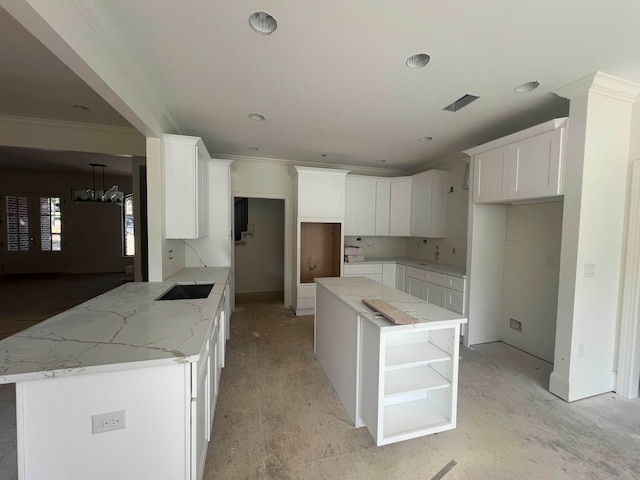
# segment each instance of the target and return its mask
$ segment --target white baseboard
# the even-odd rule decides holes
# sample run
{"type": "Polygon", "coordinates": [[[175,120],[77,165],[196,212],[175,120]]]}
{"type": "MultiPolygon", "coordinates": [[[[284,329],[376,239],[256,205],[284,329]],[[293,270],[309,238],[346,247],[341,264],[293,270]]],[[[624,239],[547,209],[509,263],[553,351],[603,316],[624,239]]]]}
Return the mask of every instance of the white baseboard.
{"type": "Polygon", "coordinates": [[[616,376],[615,372],[612,371],[594,375],[569,380],[553,372],[550,377],[549,391],[564,400],[570,402],[597,395],[613,391],[615,386],[616,376]]]}

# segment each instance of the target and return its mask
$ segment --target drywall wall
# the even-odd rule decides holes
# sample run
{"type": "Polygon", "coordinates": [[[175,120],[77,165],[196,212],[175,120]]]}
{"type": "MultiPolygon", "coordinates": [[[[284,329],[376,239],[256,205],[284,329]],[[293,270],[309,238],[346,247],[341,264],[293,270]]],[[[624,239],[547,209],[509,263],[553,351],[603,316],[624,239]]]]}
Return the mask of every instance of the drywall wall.
{"type": "Polygon", "coordinates": [[[248,209],[248,223],[253,225],[253,236],[235,245],[235,282],[236,292],[243,293],[284,291],[284,201],[277,199],[250,198],[248,209]]]}
{"type": "Polygon", "coordinates": [[[463,184],[467,162],[463,160],[449,160],[433,166],[434,169],[449,171],[449,186],[453,188],[453,192],[447,193],[446,238],[428,239],[426,245],[423,238],[410,238],[406,240],[406,253],[408,257],[429,261],[435,261],[436,245],[439,253],[437,262],[460,266],[466,266],[467,243],[468,190],[463,188],[463,184]]]}
{"type": "Polygon", "coordinates": [[[383,237],[379,236],[367,237],[361,237],[345,236],[345,246],[357,246],[362,247],[366,259],[378,257],[406,257],[406,237],[383,237]],[[359,237],[361,240],[357,241],[359,237]]]}
{"type": "Polygon", "coordinates": [[[558,293],[559,260],[561,241],[562,215],[562,202],[511,206],[507,207],[507,223],[504,259],[502,320],[501,329],[502,341],[543,359],[553,363],[558,293]],[[522,331],[510,328],[510,318],[522,322],[522,331]]]}
{"type": "MultiPolygon", "coordinates": [[[[71,188],[91,186],[91,172],[62,174],[27,171],[2,171],[0,175],[0,193],[10,193],[59,195],[64,199],[63,210],[63,236],[66,271],[72,273],[105,272],[124,272],[125,265],[133,265],[133,258],[122,257],[122,243],[121,206],[86,203],[76,203],[69,200],[71,188]]],[[[115,184],[126,193],[132,193],[131,177],[115,176],[105,172],[105,184],[110,186],[115,184]]]]}
{"type": "Polygon", "coordinates": [[[236,196],[252,198],[271,198],[284,200],[285,215],[284,240],[284,305],[292,305],[292,277],[293,253],[292,249],[294,232],[293,213],[293,183],[289,174],[292,164],[282,162],[259,159],[233,157],[233,162],[231,166],[231,174],[232,196],[236,196]]]}
{"type": "Polygon", "coordinates": [[[231,234],[231,203],[229,160],[211,159],[209,163],[208,173],[209,177],[208,206],[209,235],[199,239],[185,240],[185,266],[189,267],[210,266],[231,266],[231,245],[232,241],[231,234]]]}

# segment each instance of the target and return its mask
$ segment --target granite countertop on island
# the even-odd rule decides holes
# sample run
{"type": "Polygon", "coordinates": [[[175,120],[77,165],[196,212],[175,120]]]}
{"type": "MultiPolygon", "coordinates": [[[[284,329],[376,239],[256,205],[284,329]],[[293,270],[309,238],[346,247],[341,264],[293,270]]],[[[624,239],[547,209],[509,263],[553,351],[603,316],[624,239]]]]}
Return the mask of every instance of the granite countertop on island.
{"type": "Polygon", "coordinates": [[[406,257],[365,257],[364,261],[349,263],[345,263],[345,265],[353,265],[377,263],[395,263],[420,269],[433,271],[453,276],[464,278],[466,277],[466,267],[434,262],[406,257]]]}
{"type": "Polygon", "coordinates": [[[341,301],[361,316],[375,323],[382,329],[390,328],[399,329],[413,329],[415,325],[439,321],[442,325],[466,323],[467,319],[458,313],[451,311],[412,296],[365,277],[356,277],[340,277],[320,278],[316,279],[316,283],[327,289],[341,301]],[[416,324],[402,325],[396,325],[373,310],[361,301],[366,298],[373,298],[383,300],[415,317],[420,321],[416,324]]]}
{"type": "Polygon", "coordinates": [[[0,383],[13,383],[23,381],[153,366],[197,361],[203,344],[210,332],[230,274],[230,267],[210,267],[206,268],[186,268],[162,282],[125,284],[0,341],[0,383]],[[159,301],[155,300],[176,283],[216,283],[207,299],[159,301]]]}

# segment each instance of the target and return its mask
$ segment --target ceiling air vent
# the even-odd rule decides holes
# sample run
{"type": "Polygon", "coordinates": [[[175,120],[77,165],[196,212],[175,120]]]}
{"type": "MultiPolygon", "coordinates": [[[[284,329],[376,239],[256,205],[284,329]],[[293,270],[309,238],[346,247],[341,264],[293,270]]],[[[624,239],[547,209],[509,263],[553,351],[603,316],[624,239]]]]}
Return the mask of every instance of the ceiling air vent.
{"type": "Polygon", "coordinates": [[[460,110],[479,98],[480,97],[474,95],[466,94],[444,108],[443,110],[451,111],[452,112],[456,112],[460,110]]]}

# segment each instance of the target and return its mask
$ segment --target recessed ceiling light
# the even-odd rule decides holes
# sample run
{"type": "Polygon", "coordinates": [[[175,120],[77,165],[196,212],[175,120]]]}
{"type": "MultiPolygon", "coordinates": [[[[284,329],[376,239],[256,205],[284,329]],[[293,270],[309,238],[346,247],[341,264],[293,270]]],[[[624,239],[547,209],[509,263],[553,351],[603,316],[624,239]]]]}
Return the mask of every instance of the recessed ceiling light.
{"type": "Polygon", "coordinates": [[[80,104],[72,104],[73,108],[82,110],[87,111],[91,110],[90,109],[90,108],[84,105],[80,104]]]}
{"type": "Polygon", "coordinates": [[[321,158],[326,158],[327,156],[327,154],[323,153],[316,155],[321,158]]]}
{"type": "Polygon", "coordinates": [[[416,54],[409,57],[406,61],[406,65],[411,68],[421,68],[425,66],[429,63],[430,59],[429,55],[425,53],[419,53],[421,54],[416,54]]]}
{"type": "Polygon", "coordinates": [[[248,147],[248,150],[253,151],[259,151],[259,148],[257,147],[248,147]]]}
{"type": "Polygon", "coordinates": [[[249,18],[249,23],[252,28],[258,33],[264,35],[268,35],[272,33],[276,30],[277,26],[277,22],[275,18],[269,14],[263,11],[259,11],[252,14],[249,18]]]}
{"type": "Polygon", "coordinates": [[[514,91],[518,93],[524,93],[529,92],[537,88],[540,84],[538,81],[530,81],[532,82],[527,82],[515,87],[514,91]]]}
{"type": "Polygon", "coordinates": [[[432,140],[433,138],[434,137],[427,136],[419,138],[420,142],[421,141],[427,142],[432,140]]]}
{"type": "Polygon", "coordinates": [[[265,117],[262,115],[257,113],[253,113],[249,115],[249,117],[250,119],[260,121],[265,120],[265,117]]]}
{"type": "Polygon", "coordinates": [[[382,159],[378,160],[377,159],[376,163],[382,164],[386,163],[386,160],[382,159]]]}

